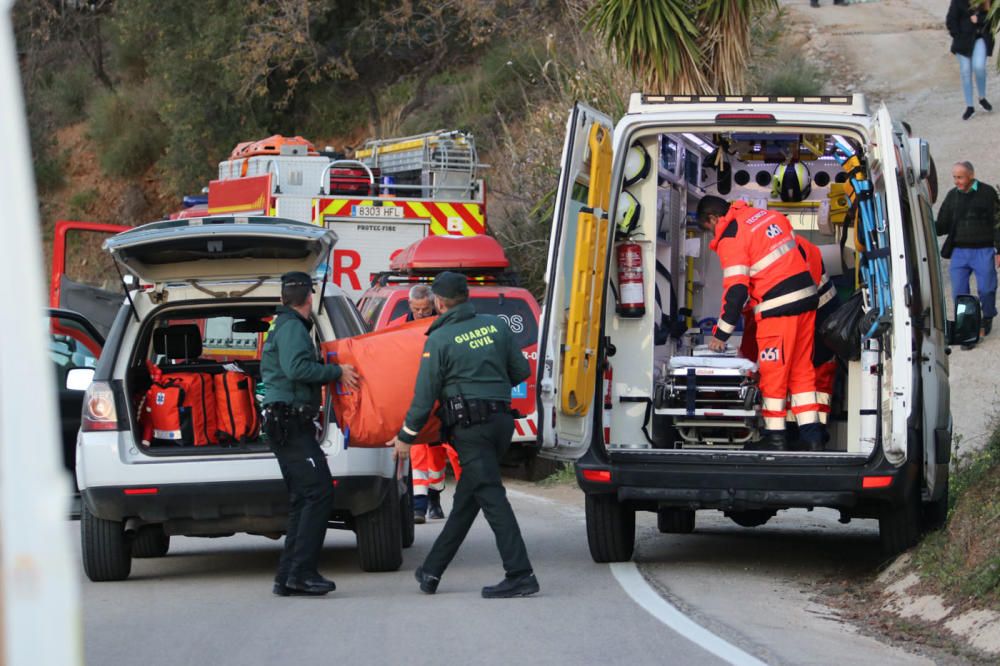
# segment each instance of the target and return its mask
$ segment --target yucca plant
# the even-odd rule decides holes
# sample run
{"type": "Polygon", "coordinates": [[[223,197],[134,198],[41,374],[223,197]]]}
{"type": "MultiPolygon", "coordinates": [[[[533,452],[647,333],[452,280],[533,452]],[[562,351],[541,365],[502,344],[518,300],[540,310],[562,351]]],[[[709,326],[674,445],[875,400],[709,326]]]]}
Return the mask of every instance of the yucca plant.
{"type": "Polygon", "coordinates": [[[646,91],[679,94],[739,93],[745,91],[746,75],[751,53],[750,28],[755,17],[777,8],[777,0],[602,0],[598,0],[587,13],[586,25],[602,35],[607,45],[636,76],[646,91]]]}

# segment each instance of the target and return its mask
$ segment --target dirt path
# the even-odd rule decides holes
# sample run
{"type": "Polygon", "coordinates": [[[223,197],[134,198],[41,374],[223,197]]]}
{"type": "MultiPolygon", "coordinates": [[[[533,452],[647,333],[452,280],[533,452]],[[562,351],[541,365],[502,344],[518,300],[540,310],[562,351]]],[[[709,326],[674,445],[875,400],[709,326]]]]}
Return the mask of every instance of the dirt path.
{"type": "MultiPolygon", "coordinates": [[[[965,104],[960,84],[958,63],[950,51],[950,38],[944,26],[949,0],[883,0],[846,6],[832,6],[832,0],[821,0],[821,9],[810,8],[807,0],[780,0],[796,32],[807,37],[805,47],[809,56],[821,63],[831,74],[826,93],[864,92],[872,102],[885,101],[895,117],[909,121],[916,134],[929,140],[939,171],[942,196],[951,186],[950,167],[956,160],[969,160],[976,166],[978,178],[992,184],[1000,183],[1000,111],[989,114],[980,109],[970,121],[960,120],[965,104]]],[[[1000,408],[1000,335],[993,335],[972,352],[956,349],[950,358],[952,405],[958,453],[984,445],[992,420],[1000,408]]],[[[1000,81],[995,56],[988,61],[987,95],[995,104],[1000,103],[1000,81]]]]}

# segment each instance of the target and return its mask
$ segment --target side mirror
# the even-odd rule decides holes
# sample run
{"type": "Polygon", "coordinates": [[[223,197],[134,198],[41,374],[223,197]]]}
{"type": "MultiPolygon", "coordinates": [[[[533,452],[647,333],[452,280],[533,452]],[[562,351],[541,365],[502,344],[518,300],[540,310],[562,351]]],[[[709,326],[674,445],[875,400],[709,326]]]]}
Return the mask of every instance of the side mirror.
{"type": "Polygon", "coordinates": [[[973,295],[959,295],[956,300],[955,309],[955,320],[949,323],[948,344],[969,345],[978,343],[980,336],[980,330],[982,323],[982,313],[980,301],[973,295]]]}
{"type": "Polygon", "coordinates": [[[67,372],[65,386],[66,389],[78,391],[85,391],[92,383],[95,372],[94,368],[72,368],[67,372]]]}
{"type": "Polygon", "coordinates": [[[919,180],[925,179],[929,176],[930,170],[930,151],[929,144],[926,140],[918,138],[909,138],[910,157],[913,167],[919,180]]]}

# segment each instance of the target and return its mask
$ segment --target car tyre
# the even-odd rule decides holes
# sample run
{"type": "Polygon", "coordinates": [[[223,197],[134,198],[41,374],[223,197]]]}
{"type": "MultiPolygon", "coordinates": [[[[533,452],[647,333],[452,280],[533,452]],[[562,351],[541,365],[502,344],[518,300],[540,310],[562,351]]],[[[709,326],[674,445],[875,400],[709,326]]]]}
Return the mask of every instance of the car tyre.
{"type": "Polygon", "coordinates": [[[619,502],[614,494],[587,494],[585,502],[585,508],[588,543],[592,559],[599,563],[628,561],[632,557],[635,538],[635,510],[619,502]]]}
{"type": "Polygon", "coordinates": [[[361,569],[368,572],[397,571],[402,564],[402,534],[400,500],[396,482],[393,478],[389,484],[389,489],[378,508],[355,518],[355,529],[357,537],[358,551],[361,569]]]}
{"type": "Polygon", "coordinates": [[[772,518],[776,515],[776,511],[764,509],[749,510],[725,512],[725,516],[729,518],[735,523],[743,527],[752,528],[764,525],[772,518]]]}
{"type": "Polygon", "coordinates": [[[130,574],[132,558],[131,545],[124,532],[123,522],[102,519],[94,516],[84,502],[82,507],[80,527],[82,559],[85,573],[91,581],[100,582],[125,580],[130,574]]]}
{"type": "Polygon", "coordinates": [[[695,528],[696,519],[694,510],[673,508],[660,508],[657,513],[657,524],[658,528],[661,533],[670,533],[685,534],[692,533],[695,528]]]}
{"type": "Polygon", "coordinates": [[[879,535],[882,554],[888,558],[899,554],[916,544],[920,537],[921,525],[921,504],[919,495],[912,485],[905,494],[903,501],[898,504],[887,504],[882,507],[879,514],[879,535]]]}
{"type": "Polygon", "coordinates": [[[166,533],[161,525],[147,525],[139,528],[132,540],[131,549],[133,558],[152,558],[163,557],[168,553],[170,544],[170,536],[166,533]]]}
{"type": "Polygon", "coordinates": [[[401,548],[410,548],[413,544],[415,540],[415,531],[413,507],[413,490],[412,471],[406,476],[407,492],[400,500],[401,548]]]}

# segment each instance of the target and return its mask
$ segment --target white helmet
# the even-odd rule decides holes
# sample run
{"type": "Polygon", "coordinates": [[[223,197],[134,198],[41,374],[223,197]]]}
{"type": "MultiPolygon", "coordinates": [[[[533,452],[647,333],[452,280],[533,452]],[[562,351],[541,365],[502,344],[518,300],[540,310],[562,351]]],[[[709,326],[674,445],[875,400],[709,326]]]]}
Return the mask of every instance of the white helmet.
{"type": "Polygon", "coordinates": [[[626,187],[632,186],[647,177],[651,168],[652,161],[648,153],[639,141],[635,141],[629,149],[626,158],[624,174],[625,178],[624,183],[626,187]]]}

